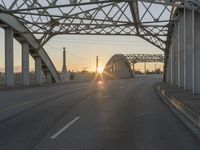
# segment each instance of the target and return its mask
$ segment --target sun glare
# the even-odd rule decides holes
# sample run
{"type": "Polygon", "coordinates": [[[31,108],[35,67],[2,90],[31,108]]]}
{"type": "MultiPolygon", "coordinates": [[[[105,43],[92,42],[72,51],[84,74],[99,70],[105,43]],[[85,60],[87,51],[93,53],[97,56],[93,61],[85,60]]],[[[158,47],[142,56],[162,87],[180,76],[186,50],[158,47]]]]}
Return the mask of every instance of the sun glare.
{"type": "Polygon", "coordinates": [[[97,72],[101,74],[102,74],[104,69],[102,68],[104,67],[100,66],[97,68],[97,72]]]}

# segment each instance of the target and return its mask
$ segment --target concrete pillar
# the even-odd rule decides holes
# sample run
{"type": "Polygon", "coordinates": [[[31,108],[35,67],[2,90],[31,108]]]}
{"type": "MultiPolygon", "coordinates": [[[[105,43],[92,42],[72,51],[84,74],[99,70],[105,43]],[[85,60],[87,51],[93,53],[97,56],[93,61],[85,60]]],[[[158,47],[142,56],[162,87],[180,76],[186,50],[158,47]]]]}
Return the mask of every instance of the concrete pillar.
{"type": "Polygon", "coordinates": [[[6,86],[12,86],[10,87],[14,86],[14,73],[13,68],[14,64],[13,55],[13,30],[10,28],[5,28],[5,82],[6,86]]]}
{"type": "Polygon", "coordinates": [[[177,22],[175,22],[174,29],[172,36],[172,65],[171,63],[172,67],[172,85],[178,85],[178,60],[176,59],[178,59],[177,55],[178,57],[178,52],[177,47],[178,49],[177,34],[178,36],[177,31],[177,22]]]}
{"type": "Polygon", "coordinates": [[[167,82],[170,83],[171,81],[171,44],[169,47],[169,51],[167,65],[167,82]]]}
{"type": "Polygon", "coordinates": [[[42,83],[42,62],[40,58],[41,57],[35,57],[35,78],[36,84],[41,85],[42,83]]]}
{"type": "Polygon", "coordinates": [[[177,58],[178,56],[178,86],[179,88],[183,88],[184,86],[184,11],[185,10],[181,9],[179,11],[179,18],[177,28],[178,26],[178,36],[177,34],[178,38],[178,53],[177,58]]]}
{"type": "Polygon", "coordinates": [[[171,45],[169,50],[170,52],[170,70],[171,68],[170,75],[170,82],[173,86],[173,73],[174,67],[173,69],[174,65],[173,67],[174,62],[173,51],[173,35],[172,33],[172,38],[171,45]]]}
{"type": "Polygon", "coordinates": [[[171,68],[170,63],[170,58],[168,58],[167,67],[167,81],[169,84],[171,80],[170,77],[171,71],[170,73],[171,69],[170,66],[171,68]]]}
{"type": "Polygon", "coordinates": [[[30,85],[29,74],[29,44],[25,42],[23,42],[22,45],[22,84],[27,86],[30,85]]]}
{"type": "Polygon", "coordinates": [[[46,72],[46,83],[52,83],[52,77],[50,72],[46,72]]]}
{"type": "Polygon", "coordinates": [[[175,40],[175,35],[176,34],[172,33],[171,50],[170,48],[171,52],[171,56],[170,54],[171,58],[171,85],[175,85],[176,81],[176,71],[177,69],[175,60],[176,60],[175,52],[176,50],[176,43],[175,45],[176,41],[175,43],[176,38],[175,40]]]}
{"type": "Polygon", "coordinates": [[[192,38],[193,40],[192,33],[192,11],[190,10],[185,9],[184,14],[185,14],[184,19],[184,25],[185,23],[184,30],[184,89],[192,89],[193,86],[192,85],[193,82],[191,81],[193,80],[192,77],[193,76],[192,73],[192,58],[193,60],[192,56],[194,55],[192,55],[193,51],[193,43],[192,38]]]}
{"type": "Polygon", "coordinates": [[[194,45],[193,46],[193,93],[200,93],[200,15],[197,13],[193,14],[192,20],[193,26],[194,27],[192,32],[193,36],[194,45]]]}

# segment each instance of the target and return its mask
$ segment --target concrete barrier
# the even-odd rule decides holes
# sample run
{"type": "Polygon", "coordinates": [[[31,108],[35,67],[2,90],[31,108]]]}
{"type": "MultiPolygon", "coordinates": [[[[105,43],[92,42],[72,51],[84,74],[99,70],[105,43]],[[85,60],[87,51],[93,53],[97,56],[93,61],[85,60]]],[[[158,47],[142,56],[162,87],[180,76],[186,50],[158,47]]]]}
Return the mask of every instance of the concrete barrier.
{"type": "Polygon", "coordinates": [[[191,108],[180,101],[180,100],[173,96],[168,94],[164,88],[163,88],[158,84],[156,84],[155,87],[156,92],[158,93],[161,98],[170,108],[179,118],[180,119],[185,123],[198,138],[199,140],[200,138],[200,114],[195,111],[191,108]]]}

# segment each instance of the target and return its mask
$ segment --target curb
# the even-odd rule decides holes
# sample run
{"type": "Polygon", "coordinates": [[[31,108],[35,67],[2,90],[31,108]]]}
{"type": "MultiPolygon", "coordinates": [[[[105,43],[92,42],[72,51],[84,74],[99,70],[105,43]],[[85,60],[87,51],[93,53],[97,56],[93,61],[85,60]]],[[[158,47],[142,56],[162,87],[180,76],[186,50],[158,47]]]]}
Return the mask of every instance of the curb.
{"type": "Polygon", "coordinates": [[[158,84],[154,86],[154,88],[161,98],[170,108],[178,117],[180,119],[186,124],[198,138],[199,140],[200,138],[200,114],[199,114],[193,110],[188,106],[186,105],[176,98],[175,97],[168,94],[167,94],[166,90],[162,88],[159,84],[158,84]]]}

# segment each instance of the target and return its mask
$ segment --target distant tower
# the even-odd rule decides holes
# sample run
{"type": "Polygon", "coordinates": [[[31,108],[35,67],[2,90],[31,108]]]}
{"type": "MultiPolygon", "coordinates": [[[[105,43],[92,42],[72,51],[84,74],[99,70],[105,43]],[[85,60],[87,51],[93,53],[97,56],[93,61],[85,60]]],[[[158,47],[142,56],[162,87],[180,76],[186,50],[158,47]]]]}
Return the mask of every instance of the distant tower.
{"type": "Polygon", "coordinates": [[[98,70],[98,56],[96,56],[96,74],[98,70]]]}
{"type": "Polygon", "coordinates": [[[66,50],[65,49],[67,48],[63,47],[63,64],[61,78],[62,82],[66,82],[70,80],[70,76],[68,72],[67,73],[66,60],[66,50]]]}
{"type": "Polygon", "coordinates": [[[63,63],[62,72],[66,72],[67,71],[66,62],[66,50],[65,49],[67,48],[63,47],[63,63]]]}

